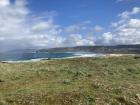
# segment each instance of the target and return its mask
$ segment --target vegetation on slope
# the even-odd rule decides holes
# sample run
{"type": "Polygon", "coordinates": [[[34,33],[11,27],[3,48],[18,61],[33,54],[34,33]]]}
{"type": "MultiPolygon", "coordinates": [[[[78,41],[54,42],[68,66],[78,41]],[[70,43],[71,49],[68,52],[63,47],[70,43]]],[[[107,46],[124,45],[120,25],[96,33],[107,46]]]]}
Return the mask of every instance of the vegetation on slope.
{"type": "Polygon", "coordinates": [[[37,51],[42,52],[52,52],[50,53],[55,52],[55,53],[58,52],[74,52],[79,51],[77,52],[82,51],[86,52],[85,51],[89,52],[100,53],[107,53],[111,54],[109,53],[116,54],[140,54],[140,44],[136,44],[134,45],[122,45],[106,46],[85,46],[69,47],[59,47],[57,48],[43,49],[37,51]]]}
{"type": "Polygon", "coordinates": [[[113,57],[109,58],[84,58],[66,59],[54,60],[44,61],[33,63],[6,64],[0,64],[0,105],[140,105],[140,59],[136,57],[113,57]]]}

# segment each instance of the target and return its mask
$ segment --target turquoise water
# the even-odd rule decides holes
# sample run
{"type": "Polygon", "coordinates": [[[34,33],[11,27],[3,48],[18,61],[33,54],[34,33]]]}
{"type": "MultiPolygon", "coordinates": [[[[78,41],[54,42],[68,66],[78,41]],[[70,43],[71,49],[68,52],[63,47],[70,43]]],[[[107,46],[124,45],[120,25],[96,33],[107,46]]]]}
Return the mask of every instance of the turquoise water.
{"type": "Polygon", "coordinates": [[[0,54],[0,61],[16,61],[29,60],[36,59],[51,58],[63,58],[78,57],[84,57],[95,56],[99,56],[102,54],[97,54],[89,52],[68,52],[56,53],[42,52],[32,52],[30,53],[4,53],[0,54]]]}

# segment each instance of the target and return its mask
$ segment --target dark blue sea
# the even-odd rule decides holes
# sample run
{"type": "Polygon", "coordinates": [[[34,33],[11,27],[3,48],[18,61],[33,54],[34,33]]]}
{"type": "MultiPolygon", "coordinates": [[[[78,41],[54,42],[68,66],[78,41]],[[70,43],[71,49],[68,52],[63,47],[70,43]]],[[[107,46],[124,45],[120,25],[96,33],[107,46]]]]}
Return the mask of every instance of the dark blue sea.
{"type": "Polygon", "coordinates": [[[59,58],[67,58],[82,57],[92,57],[101,56],[104,54],[97,54],[89,52],[67,52],[57,53],[41,52],[31,52],[27,53],[23,52],[24,53],[20,52],[10,52],[12,53],[8,52],[10,53],[0,53],[0,61],[22,61],[27,60],[40,59],[44,59],[59,58]]]}

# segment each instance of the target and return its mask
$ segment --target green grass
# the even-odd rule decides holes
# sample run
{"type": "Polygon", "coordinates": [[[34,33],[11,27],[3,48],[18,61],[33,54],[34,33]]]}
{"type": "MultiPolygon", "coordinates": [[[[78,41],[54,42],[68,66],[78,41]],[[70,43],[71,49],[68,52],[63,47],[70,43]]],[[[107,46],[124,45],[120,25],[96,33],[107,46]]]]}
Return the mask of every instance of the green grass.
{"type": "Polygon", "coordinates": [[[42,61],[34,63],[30,63],[8,64],[0,64],[0,105],[140,105],[140,58],[136,59],[135,57],[113,57],[109,58],[86,58],[64,59],[56,60],[42,61]]]}

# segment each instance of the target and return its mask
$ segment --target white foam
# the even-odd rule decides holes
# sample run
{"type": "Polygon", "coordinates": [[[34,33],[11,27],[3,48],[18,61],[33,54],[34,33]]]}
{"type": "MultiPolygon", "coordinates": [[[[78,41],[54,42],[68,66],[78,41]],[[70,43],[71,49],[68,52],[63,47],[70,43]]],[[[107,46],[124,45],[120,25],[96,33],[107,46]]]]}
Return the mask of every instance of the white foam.
{"type": "Polygon", "coordinates": [[[23,63],[36,62],[43,60],[47,60],[49,58],[39,58],[35,59],[25,60],[13,61],[1,61],[4,63],[23,63]]]}
{"type": "Polygon", "coordinates": [[[62,59],[69,58],[78,58],[91,57],[102,57],[107,55],[103,54],[98,54],[88,53],[90,54],[84,53],[75,53],[77,54],[73,54],[75,55],[71,57],[66,57],[62,59]]]}

